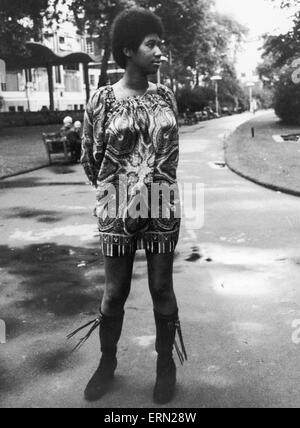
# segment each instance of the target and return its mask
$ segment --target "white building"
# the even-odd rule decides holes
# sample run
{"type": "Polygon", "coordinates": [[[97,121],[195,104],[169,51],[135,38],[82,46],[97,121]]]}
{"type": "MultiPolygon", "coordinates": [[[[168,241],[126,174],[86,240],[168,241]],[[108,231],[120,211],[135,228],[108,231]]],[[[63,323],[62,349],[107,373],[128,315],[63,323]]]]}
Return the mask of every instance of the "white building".
{"type": "MultiPolygon", "coordinates": [[[[0,82],[0,96],[3,100],[0,104],[0,111],[9,112],[38,111],[49,108],[49,88],[47,68],[41,68],[13,69],[10,67],[6,72],[5,82],[0,82]]],[[[53,105],[55,110],[80,110],[84,109],[86,102],[86,90],[84,68],[83,63],[78,63],[54,66],[52,67],[53,79],[53,105]]],[[[78,35],[76,27],[71,22],[67,22],[56,30],[45,30],[42,44],[48,48],[54,53],[59,56],[65,56],[72,53],[79,52],[89,54],[92,58],[95,53],[95,44],[93,38],[78,35]]],[[[97,89],[98,80],[100,71],[99,69],[88,69],[90,88],[91,92],[97,89]]]]}

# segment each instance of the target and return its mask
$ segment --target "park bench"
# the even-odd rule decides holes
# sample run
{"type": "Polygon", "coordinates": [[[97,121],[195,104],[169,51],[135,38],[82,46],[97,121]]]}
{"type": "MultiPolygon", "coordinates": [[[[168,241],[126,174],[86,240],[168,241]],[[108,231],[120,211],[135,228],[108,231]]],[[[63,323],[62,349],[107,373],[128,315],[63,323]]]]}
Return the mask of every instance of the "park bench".
{"type": "Polygon", "coordinates": [[[70,158],[69,156],[70,150],[66,137],[62,137],[60,133],[43,133],[42,136],[45,147],[49,161],[49,164],[52,164],[51,155],[63,153],[66,162],[70,162],[70,158]]]}

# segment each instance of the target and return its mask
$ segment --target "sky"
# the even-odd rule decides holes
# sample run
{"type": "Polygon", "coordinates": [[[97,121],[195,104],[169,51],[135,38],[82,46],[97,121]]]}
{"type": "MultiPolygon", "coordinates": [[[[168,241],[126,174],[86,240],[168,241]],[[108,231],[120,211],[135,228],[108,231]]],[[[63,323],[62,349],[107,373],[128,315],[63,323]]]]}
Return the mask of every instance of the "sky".
{"type": "Polygon", "coordinates": [[[283,10],[278,7],[274,7],[271,0],[215,0],[217,9],[219,11],[226,14],[232,15],[235,19],[249,28],[249,35],[243,50],[239,56],[237,68],[239,73],[244,72],[251,77],[252,71],[256,69],[257,64],[261,61],[261,52],[260,48],[262,44],[260,40],[260,36],[265,33],[277,34],[287,32],[291,27],[291,18],[293,10],[283,10]]]}
{"type": "Polygon", "coordinates": [[[266,32],[287,31],[290,25],[290,20],[287,18],[292,14],[291,10],[283,10],[278,7],[275,7],[270,0],[216,0],[217,9],[221,12],[231,14],[240,22],[249,27],[252,35],[259,35],[266,32]]]}

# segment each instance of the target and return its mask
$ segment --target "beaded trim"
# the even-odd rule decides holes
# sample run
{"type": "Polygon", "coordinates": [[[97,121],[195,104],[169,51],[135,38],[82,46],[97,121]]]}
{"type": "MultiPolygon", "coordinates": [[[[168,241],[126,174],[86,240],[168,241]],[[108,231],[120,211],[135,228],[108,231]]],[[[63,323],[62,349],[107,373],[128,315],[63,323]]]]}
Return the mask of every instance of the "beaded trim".
{"type": "Polygon", "coordinates": [[[145,250],[153,254],[166,254],[174,252],[178,242],[179,234],[179,230],[164,233],[150,232],[146,232],[141,235],[138,234],[134,237],[129,237],[122,235],[108,234],[100,232],[100,243],[103,254],[110,257],[118,257],[133,254],[138,250],[145,250]]]}

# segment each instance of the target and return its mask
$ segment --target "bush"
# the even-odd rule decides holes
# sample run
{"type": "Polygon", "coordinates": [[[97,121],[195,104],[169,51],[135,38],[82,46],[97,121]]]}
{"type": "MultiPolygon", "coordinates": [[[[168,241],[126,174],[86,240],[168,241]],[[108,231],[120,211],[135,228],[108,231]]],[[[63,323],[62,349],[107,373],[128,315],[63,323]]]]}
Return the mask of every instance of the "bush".
{"type": "Polygon", "coordinates": [[[253,97],[258,100],[261,108],[265,109],[269,109],[274,107],[274,92],[272,89],[265,87],[266,88],[258,89],[254,89],[253,93],[253,97]]]}
{"type": "Polygon", "coordinates": [[[185,87],[180,90],[179,91],[177,99],[178,103],[179,112],[182,113],[188,110],[192,112],[201,111],[207,106],[214,102],[215,97],[215,93],[211,88],[203,87],[197,87],[193,89],[186,87],[185,87]]]}
{"type": "MultiPolygon", "coordinates": [[[[192,112],[202,111],[207,106],[215,108],[215,87],[209,78],[206,82],[206,86],[199,86],[192,89],[189,87],[184,87],[178,91],[177,97],[179,112],[182,113],[188,110],[192,112]]],[[[233,112],[235,108],[239,107],[243,110],[247,109],[248,99],[248,94],[246,94],[236,77],[224,73],[223,79],[219,82],[218,91],[220,107],[226,107],[233,112]]]]}
{"type": "Polygon", "coordinates": [[[287,65],[283,70],[281,74],[280,79],[276,86],[274,98],[274,105],[276,114],[282,119],[284,123],[289,124],[296,125],[294,124],[300,125],[300,84],[295,84],[292,79],[292,75],[295,69],[287,65]]]}

